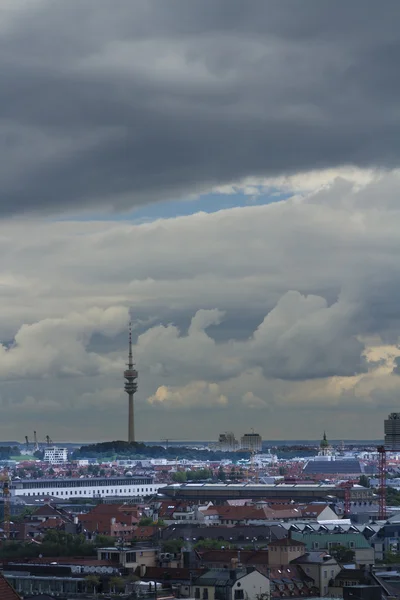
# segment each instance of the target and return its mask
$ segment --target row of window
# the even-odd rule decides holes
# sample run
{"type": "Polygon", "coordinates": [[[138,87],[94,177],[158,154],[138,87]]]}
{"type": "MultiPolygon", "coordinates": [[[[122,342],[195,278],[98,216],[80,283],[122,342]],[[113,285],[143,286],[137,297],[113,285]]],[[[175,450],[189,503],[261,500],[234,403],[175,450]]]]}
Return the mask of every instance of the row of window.
{"type": "Polygon", "coordinates": [[[57,488],[74,487],[88,487],[129,485],[133,482],[137,485],[148,485],[153,483],[152,479],[148,478],[128,480],[126,479],[106,479],[102,480],[96,479],[85,479],[67,480],[53,480],[50,485],[48,481],[14,482],[10,487],[17,489],[41,489],[51,487],[57,488]]]}
{"type": "Polygon", "coordinates": [[[294,551],[298,551],[300,552],[302,550],[301,547],[293,546],[285,547],[284,545],[283,547],[269,546],[270,550],[271,550],[276,552],[279,548],[285,552],[289,551],[293,552],[294,551]]]}
{"type": "MultiPolygon", "coordinates": [[[[132,493],[136,494],[143,493],[154,493],[156,490],[156,488],[137,488],[133,489],[129,488],[130,489],[115,489],[97,490],[97,495],[106,494],[123,494],[132,493]]],[[[61,491],[57,491],[47,490],[43,492],[29,492],[25,495],[32,496],[46,494],[58,496],[61,496],[86,495],[82,490],[71,490],[61,491]]],[[[93,490],[91,494],[96,495],[96,490],[93,490]]]]}
{"type": "MultiPolygon", "coordinates": [[[[346,546],[346,544],[345,543],[335,542],[329,542],[328,541],[327,546],[329,550],[336,548],[334,547],[346,546]]],[[[325,544],[320,545],[320,542],[314,540],[313,545],[313,549],[315,550],[324,549],[325,544]]],[[[347,546],[352,549],[356,548],[355,547],[355,542],[353,541],[349,541],[347,546]]]]}

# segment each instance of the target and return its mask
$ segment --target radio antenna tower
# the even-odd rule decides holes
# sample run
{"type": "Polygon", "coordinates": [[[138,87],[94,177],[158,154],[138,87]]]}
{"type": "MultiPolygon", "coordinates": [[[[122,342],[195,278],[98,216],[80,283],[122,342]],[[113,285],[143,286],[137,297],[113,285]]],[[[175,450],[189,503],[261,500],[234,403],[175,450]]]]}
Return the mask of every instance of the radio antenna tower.
{"type": "Polygon", "coordinates": [[[128,421],[128,442],[135,442],[134,419],[134,395],[137,390],[137,381],[138,373],[134,366],[132,351],[132,325],[130,321],[129,326],[129,347],[128,360],[127,367],[129,368],[124,371],[125,385],[125,391],[128,395],[128,404],[129,408],[128,421]]]}

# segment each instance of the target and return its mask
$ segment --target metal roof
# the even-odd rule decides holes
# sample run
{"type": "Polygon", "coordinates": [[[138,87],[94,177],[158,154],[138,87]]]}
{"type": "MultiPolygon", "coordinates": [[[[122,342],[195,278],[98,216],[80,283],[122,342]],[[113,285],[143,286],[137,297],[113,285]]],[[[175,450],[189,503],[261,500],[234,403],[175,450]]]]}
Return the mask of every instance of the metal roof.
{"type": "Polygon", "coordinates": [[[328,543],[336,543],[348,547],[350,542],[354,543],[354,549],[363,549],[372,548],[364,537],[358,533],[302,533],[292,532],[292,538],[305,543],[308,549],[312,549],[315,542],[319,543],[319,548],[328,548],[328,543]]]}

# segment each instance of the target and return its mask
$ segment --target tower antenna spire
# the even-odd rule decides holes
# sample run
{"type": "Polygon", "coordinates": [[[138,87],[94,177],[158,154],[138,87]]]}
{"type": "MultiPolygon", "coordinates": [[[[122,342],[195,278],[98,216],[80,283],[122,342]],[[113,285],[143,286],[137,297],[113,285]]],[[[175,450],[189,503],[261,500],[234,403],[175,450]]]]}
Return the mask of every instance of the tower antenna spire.
{"type": "Polygon", "coordinates": [[[130,320],[129,325],[129,347],[128,362],[128,366],[131,370],[132,369],[134,365],[133,361],[132,348],[132,323],[130,320]]]}
{"type": "Polygon", "coordinates": [[[138,373],[134,366],[132,350],[132,324],[130,320],[129,325],[129,345],[127,369],[124,371],[125,385],[125,391],[128,395],[128,406],[129,410],[128,419],[128,442],[135,442],[134,421],[134,395],[137,390],[137,381],[138,373]]]}

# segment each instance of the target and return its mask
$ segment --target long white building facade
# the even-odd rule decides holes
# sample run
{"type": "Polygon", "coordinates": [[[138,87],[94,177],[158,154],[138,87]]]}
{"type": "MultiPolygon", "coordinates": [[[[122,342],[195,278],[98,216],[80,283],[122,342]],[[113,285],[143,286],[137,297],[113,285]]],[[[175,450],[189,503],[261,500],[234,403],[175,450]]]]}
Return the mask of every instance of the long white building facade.
{"type": "Polygon", "coordinates": [[[59,479],[15,480],[11,482],[10,489],[11,495],[20,496],[40,496],[47,495],[66,499],[70,498],[87,497],[100,497],[105,498],[119,496],[146,496],[155,494],[164,484],[155,484],[153,478],[148,476],[133,476],[129,477],[114,477],[108,478],[104,477],[59,479]]]}

